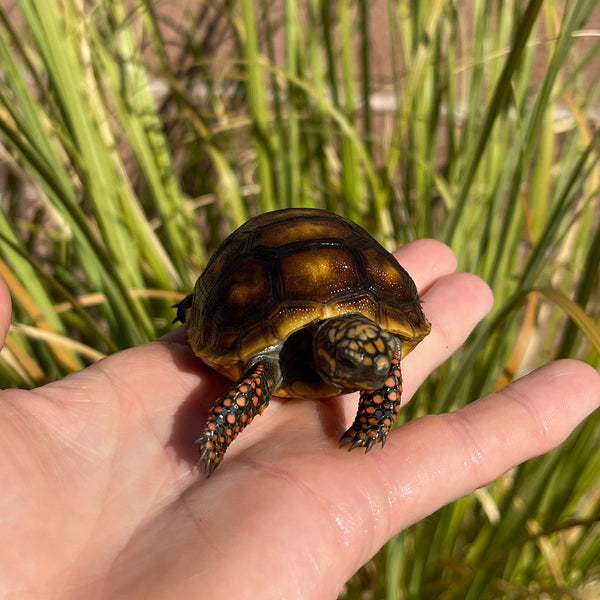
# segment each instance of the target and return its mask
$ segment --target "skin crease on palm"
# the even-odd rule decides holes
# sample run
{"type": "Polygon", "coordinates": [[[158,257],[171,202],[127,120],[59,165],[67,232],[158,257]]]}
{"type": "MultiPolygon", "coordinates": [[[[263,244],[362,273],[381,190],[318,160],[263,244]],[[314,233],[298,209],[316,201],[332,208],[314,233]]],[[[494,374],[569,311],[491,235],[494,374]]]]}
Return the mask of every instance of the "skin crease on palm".
{"type": "MultiPolygon", "coordinates": [[[[339,450],[337,441],[355,416],[357,395],[326,401],[273,401],[232,445],[221,465],[209,480],[196,468],[194,443],[213,401],[229,384],[192,356],[182,327],[162,340],[115,354],[84,370],[32,391],[6,390],[0,393],[0,482],[0,597],[45,599],[66,598],[269,598],[334,599],[345,581],[393,535],[450,502],[491,481],[511,467],[558,445],[600,402],[600,377],[590,366],[571,360],[557,361],[452,414],[424,416],[397,428],[390,434],[384,450],[378,445],[368,454],[339,450]]],[[[486,284],[473,275],[455,272],[455,257],[445,245],[431,240],[417,240],[395,254],[417,283],[433,331],[403,362],[405,404],[432,370],[452,354],[491,308],[493,298],[486,284]]],[[[11,314],[6,285],[0,285],[0,334],[3,341],[11,314]]]]}

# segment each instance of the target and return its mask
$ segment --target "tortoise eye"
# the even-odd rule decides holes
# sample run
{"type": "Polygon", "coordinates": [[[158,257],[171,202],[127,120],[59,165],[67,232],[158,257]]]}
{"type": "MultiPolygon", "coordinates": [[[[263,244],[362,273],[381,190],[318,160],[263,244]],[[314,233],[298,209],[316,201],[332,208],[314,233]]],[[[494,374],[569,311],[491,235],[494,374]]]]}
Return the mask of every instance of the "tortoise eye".
{"type": "Polygon", "coordinates": [[[336,363],[342,368],[346,371],[352,372],[356,370],[360,365],[354,360],[345,354],[340,354],[336,359],[336,363]]]}

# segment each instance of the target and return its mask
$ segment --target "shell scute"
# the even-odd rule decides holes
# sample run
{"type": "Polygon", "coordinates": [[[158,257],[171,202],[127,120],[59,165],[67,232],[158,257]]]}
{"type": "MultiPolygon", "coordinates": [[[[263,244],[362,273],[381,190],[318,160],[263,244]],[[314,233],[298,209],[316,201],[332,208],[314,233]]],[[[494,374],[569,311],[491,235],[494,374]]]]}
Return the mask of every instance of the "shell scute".
{"type": "Polygon", "coordinates": [[[351,255],[346,249],[338,247],[319,246],[304,249],[283,257],[279,262],[280,277],[282,282],[281,291],[283,299],[306,299],[307,296],[326,303],[333,298],[350,293],[358,288],[362,283],[351,255]]]}

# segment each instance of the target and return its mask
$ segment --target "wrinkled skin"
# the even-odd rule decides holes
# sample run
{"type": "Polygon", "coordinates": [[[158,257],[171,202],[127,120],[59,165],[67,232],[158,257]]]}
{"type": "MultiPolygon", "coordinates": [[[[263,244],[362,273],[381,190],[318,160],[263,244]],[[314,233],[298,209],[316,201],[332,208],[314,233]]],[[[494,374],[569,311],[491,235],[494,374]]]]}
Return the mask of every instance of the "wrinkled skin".
{"type": "MultiPolygon", "coordinates": [[[[555,362],[454,413],[417,419],[391,431],[385,449],[376,446],[369,454],[339,450],[337,442],[356,412],[356,396],[328,401],[274,401],[232,445],[218,472],[208,480],[193,467],[197,458],[193,443],[204,423],[210,405],[229,385],[192,356],[180,327],[168,339],[118,353],[82,371],[31,392],[12,390],[0,391],[0,596],[14,599],[95,598],[262,598],[334,599],[345,581],[393,535],[444,505],[489,482],[514,465],[557,446],[600,403],[600,377],[592,368],[575,361],[555,362]]],[[[493,300],[487,286],[475,276],[455,272],[455,257],[439,242],[423,240],[405,246],[396,255],[416,281],[433,332],[403,362],[405,403],[428,374],[462,344],[476,323],[489,311],[493,300]]],[[[10,309],[5,285],[0,286],[0,335],[7,330],[10,309]]]]}

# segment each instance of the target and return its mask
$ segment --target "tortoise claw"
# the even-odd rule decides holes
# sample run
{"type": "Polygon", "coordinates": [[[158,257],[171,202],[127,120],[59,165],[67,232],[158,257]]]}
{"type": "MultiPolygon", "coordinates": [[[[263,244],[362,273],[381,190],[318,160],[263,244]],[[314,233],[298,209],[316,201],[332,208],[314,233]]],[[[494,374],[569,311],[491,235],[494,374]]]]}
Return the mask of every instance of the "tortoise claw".
{"type": "Polygon", "coordinates": [[[376,438],[372,437],[366,442],[365,447],[365,454],[369,452],[372,448],[376,441],[376,438]]]}
{"type": "Polygon", "coordinates": [[[191,307],[193,303],[193,296],[194,295],[190,294],[181,301],[171,306],[171,308],[176,308],[177,310],[176,315],[171,324],[173,324],[179,321],[183,324],[186,320],[185,316],[187,309],[191,307]]]}
{"type": "MultiPolygon", "coordinates": [[[[213,473],[216,468],[218,464],[216,461],[206,458],[208,459],[204,459],[204,471],[206,476],[209,477],[213,473]]],[[[199,463],[199,465],[202,461],[202,459],[199,463]]]]}
{"type": "Polygon", "coordinates": [[[381,442],[383,447],[385,443],[385,439],[387,435],[387,431],[383,431],[379,432],[375,435],[367,435],[367,433],[363,431],[355,431],[351,428],[340,438],[339,445],[340,448],[346,445],[350,444],[348,451],[351,451],[361,446],[365,448],[365,454],[369,452],[377,442],[381,442]]]}
{"type": "Polygon", "coordinates": [[[199,459],[197,464],[198,468],[201,468],[201,463],[204,462],[204,472],[208,478],[214,471],[221,461],[222,455],[215,451],[214,444],[203,435],[194,443],[200,450],[199,459]]]}

